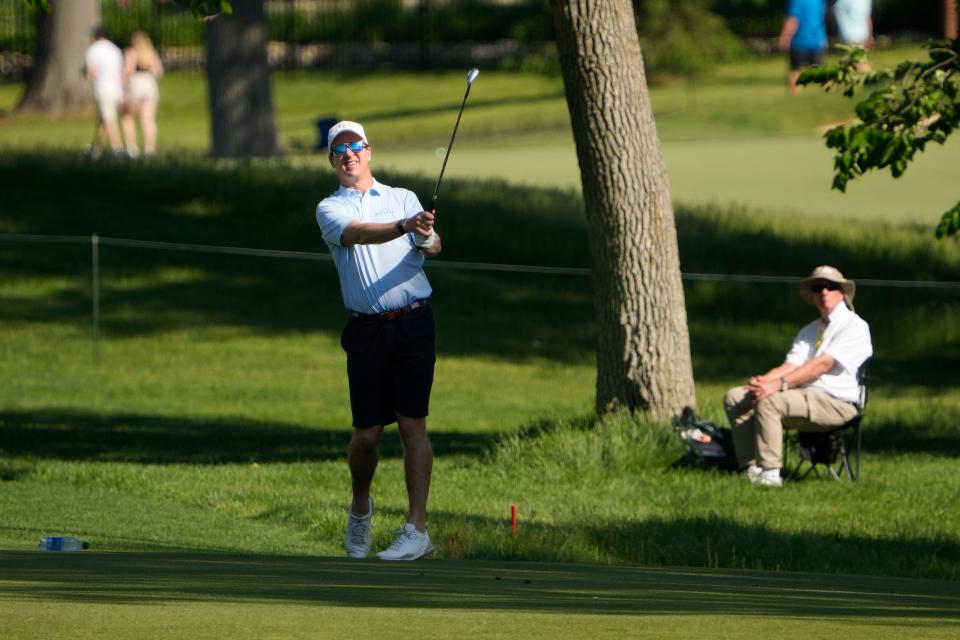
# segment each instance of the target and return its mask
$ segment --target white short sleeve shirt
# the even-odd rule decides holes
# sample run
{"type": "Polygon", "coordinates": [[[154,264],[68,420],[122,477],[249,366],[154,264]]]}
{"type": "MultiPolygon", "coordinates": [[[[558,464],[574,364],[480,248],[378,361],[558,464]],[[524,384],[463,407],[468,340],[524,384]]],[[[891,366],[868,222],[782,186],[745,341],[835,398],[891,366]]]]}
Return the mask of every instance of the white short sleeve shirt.
{"type": "Polygon", "coordinates": [[[872,9],[870,0],[837,0],[833,8],[838,30],[843,42],[850,44],[865,44],[869,36],[869,23],[872,9]]]}
{"type": "Polygon", "coordinates": [[[817,339],[823,324],[820,318],[799,330],[785,361],[799,367],[814,357],[825,353],[834,358],[836,364],[833,368],[805,386],[822,389],[829,394],[844,401],[855,402],[859,401],[859,386],[856,377],[859,368],[873,353],[870,331],[867,323],[841,302],[831,313],[818,347],[817,339]]]}
{"type": "Polygon", "coordinates": [[[119,100],[123,95],[123,87],[122,74],[124,62],[123,54],[120,48],[108,40],[102,39],[96,41],[87,48],[85,55],[85,66],[93,71],[93,93],[96,98],[107,97],[115,97],[119,100]]]}
{"type": "Polygon", "coordinates": [[[417,249],[410,233],[383,244],[357,244],[345,247],[339,244],[343,231],[352,221],[371,222],[394,222],[415,215],[423,210],[417,196],[406,189],[390,187],[375,181],[367,193],[343,186],[319,203],[316,210],[316,218],[324,239],[330,250],[339,276],[344,304],[347,309],[367,314],[381,313],[403,307],[418,299],[428,299],[433,292],[423,269],[424,257],[417,249]]]}

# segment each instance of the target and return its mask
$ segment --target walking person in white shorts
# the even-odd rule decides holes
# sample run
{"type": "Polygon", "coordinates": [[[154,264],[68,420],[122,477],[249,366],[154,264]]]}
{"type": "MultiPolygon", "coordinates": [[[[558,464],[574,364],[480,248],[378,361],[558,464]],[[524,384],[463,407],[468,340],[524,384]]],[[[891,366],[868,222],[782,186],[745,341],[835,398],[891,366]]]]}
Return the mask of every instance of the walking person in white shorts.
{"type": "Polygon", "coordinates": [[[122,154],[123,149],[118,121],[118,114],[123,101],[123,84],[122,80],[123,54],[119,47],[109,40],[106,30],[102,27],[96,27],[93,32],[93,42],[85,51],[85,61],[86,77],[91,81],[93,96],[97,111],[97,121],[90,152],[92,158],[100,155],[102,139],[106,135],[114,155],[122,154]]]}
{"type": "Polygon", "coordinates": [[[143,139],[144,156],[155,156],[157,135],[156,113],[159,100],[159,89],[157,80],[163,76],[163,67],[160,57],[148,35],[142,31],[135,31],[131,37],[131,46],[124,51],[124,61],[123,76],[125,83],[125,101],[122,125],[128,153],[133,157],[139,155],[134,117],[138,115],[143,139]]]}

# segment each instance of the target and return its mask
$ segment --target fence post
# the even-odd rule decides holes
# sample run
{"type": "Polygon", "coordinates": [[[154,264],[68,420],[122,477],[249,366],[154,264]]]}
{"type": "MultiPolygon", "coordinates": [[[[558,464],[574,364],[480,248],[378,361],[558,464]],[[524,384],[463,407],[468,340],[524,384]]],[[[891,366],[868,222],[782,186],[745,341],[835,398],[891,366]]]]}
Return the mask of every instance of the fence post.
{"type": "Polygon", "coordinates": [[[93,337],[93,358],[95,363],[99,363],[99,326],[100,322],[99,295],[100,284],[99,279],[99,238],[97,233],[93,233],[91,237],[92,263],[92,297],[93,337]]]}

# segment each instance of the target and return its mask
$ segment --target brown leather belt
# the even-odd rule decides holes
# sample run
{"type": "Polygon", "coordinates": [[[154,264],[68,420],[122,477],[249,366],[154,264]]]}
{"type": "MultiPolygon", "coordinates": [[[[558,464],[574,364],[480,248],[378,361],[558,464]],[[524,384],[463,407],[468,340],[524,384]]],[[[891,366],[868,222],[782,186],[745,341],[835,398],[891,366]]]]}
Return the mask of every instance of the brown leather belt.
{"type": "Polygon", "coordinates": [[[428,305],[428,301],[418,299],[403,307],[393,310],[377,314],[365,314],[351,310],[351,317],[357,319],[374,319],[389,320],[397,318],[407,313],[428,305]]]}

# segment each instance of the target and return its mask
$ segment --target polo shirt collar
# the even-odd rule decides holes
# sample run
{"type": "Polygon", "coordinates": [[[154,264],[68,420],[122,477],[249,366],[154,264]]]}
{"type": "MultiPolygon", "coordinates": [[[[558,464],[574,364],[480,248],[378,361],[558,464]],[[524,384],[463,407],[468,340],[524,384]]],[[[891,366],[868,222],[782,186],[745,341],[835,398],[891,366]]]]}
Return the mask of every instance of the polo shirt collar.
{"type": "MultiPolygon", "coordinates": [[[[337,192],[337,195],[341,195],[349,197],[359,197],[363,195],[361,191],[341,184],[337,192]]],[[[385,185],[374,179],[370,190],[367,192],[369,195],[382,196],[384,192],[385,185]]]]}

